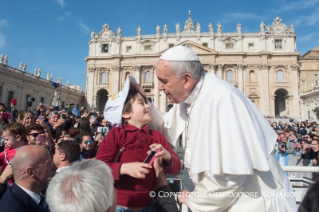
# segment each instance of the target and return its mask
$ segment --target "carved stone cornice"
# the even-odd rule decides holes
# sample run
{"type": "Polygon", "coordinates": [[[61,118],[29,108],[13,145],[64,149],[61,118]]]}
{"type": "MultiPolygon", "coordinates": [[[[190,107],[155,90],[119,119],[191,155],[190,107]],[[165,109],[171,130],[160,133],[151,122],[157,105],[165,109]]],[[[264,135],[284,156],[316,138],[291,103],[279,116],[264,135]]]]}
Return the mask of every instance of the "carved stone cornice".
{"type": "Polygon", "coordinates": [[[141,71],[141,66],[137,65],[135,65],[131,67],[134,69],[132,70],[137,71],[141,71]]]}
{"type": "Polygon", "coordinates": [[[247,65],[243,64],[237,64],[237,69],[241,69],[241,70],[245,68],[247,65]]]}
{"type": "Polygon", "coordinates": [[[93,72],[97,69],[94,67],[89,67],[88,70],[89,72],[93,72]]]}
{"type": "Polygon", "coordinates": [[[260,64],[259,66],[260,70],[264,70],[269,68],[267,67],[271,66],[267,63],[263,63],[265,64],[260,64]]]}
{"type": "Polygon", "coordinates": [[[211,69],[215,69],[216,66],[217,68],[218,64],[214,63],[210,63],[209,65],[208,63],[208,67],[211,69]]]}
{"type": "Polygon", "coordinates": [[[111,68],[113,72],[119,72],[120,68],[120,66],[112,66],[111,68]]]}
{"type": "Polygon", "coordinates": [[[300,65],[298,64],[295,64],[291,65],[292,72],[293,71],[297,71],[300,67],[300,65]]]}
{"type": "Polygon", "coordinates": [[[218,69],[223,70],[224,66],[224,64],[218,64],[218,69]]]}

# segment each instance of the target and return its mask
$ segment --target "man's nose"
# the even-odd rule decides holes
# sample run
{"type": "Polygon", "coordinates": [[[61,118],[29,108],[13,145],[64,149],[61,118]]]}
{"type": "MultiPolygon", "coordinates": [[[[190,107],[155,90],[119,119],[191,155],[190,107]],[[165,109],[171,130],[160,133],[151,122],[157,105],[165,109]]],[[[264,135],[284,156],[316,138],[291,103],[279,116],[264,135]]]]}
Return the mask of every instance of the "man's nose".
{"type": "Polygon", "coordinates": [[[164,90],[164,87],[162,83],[158,82],[158,90],[160,91],[164,90]]]}

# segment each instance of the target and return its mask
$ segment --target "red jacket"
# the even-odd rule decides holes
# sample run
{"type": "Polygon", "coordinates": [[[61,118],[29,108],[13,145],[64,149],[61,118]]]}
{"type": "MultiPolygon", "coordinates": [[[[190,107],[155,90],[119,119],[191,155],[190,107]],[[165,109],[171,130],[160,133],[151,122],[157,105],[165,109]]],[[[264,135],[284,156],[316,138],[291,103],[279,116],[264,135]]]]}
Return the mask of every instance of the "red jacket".
{"type": "Polygon", "coordinates": [[[115,182],[115,187],[117,190],[117,204],[121,206],[132,207],[144,207],[150,205],[153,201],[149,194],[150,191],[154,191],[156,182],[154,169],[149,169],[149,174],[146,174],[145,179],[137,179],[127,175],[120,176],[120,168],[123,163],[138,162],[143,162],[147,155],[147,151],[150,150],[149,146],[154,143],[160,144],[172,155],[172,164],[168,167],[164,165],[163,166],[168,174],[177,175],[180,171],[181,167],[181,163],[176,153],[172,149],[165,137],[158,131],[149,130],[147,125],[141,129],[131,125],[124,125],[124,127],[114,127],[105,137],[99,147],[96,157],[96,159],[103,161],[112,169],[113,175],[115,182]],[[118,162],[112,162],[120,148],[125,147],[125,151],[120,155],[118,162]]]}

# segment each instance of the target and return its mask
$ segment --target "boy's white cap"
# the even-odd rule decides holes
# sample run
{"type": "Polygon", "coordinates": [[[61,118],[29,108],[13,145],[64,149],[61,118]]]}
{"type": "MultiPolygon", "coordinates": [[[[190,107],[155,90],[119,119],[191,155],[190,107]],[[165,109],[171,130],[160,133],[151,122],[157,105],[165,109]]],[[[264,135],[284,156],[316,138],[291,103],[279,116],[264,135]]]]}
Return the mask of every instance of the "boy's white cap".
{"type": "Polygon", "coordinates": [[[129,75],[128,76],[124,85],[123,90],[112,95],[108,100],[105,105],[104,112],[104,118],[111,123],[113,127],[118,127],[122,126],[122,113],[125,101],[129,92],[130,86],[130,82],[132,82],[136,83],[136,82],[135,78],[129,75]]]}
{"type": "Polygon", "coordinates": [[[190,48],[183,46],[175,46],[164,52],[159,59],[161,60],[172,61],[199,61],[199,59],[195,52],[190,49],[190,48]]]}

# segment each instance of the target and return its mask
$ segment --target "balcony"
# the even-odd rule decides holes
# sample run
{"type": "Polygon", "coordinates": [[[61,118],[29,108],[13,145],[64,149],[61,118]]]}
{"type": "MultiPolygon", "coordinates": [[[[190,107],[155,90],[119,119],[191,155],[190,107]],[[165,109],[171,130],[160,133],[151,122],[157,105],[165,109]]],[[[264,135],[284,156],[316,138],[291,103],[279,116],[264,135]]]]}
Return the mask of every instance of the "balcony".
{"type": "Polygon", "coordinates": [[[144,82],[141,84],[142,88],[153,88],[154,86],[153,82],[144,82]]]}

